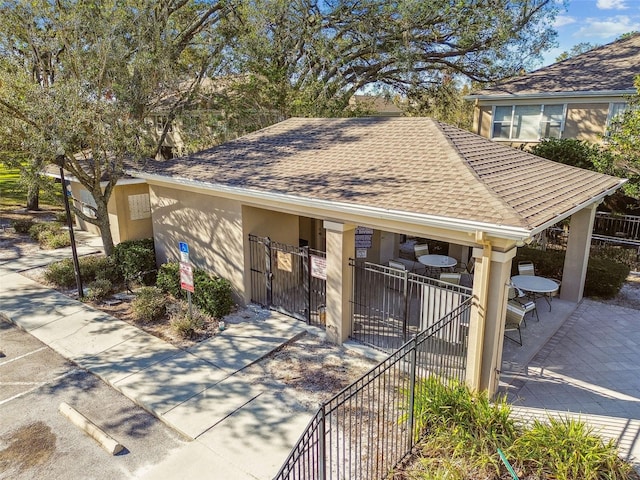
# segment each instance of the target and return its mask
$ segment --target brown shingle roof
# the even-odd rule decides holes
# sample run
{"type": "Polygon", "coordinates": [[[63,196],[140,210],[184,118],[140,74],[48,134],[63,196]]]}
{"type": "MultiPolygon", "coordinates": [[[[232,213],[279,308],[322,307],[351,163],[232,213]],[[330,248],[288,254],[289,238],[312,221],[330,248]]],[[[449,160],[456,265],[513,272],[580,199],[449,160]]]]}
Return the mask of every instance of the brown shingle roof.
{"type": "Polygon", "coordinates": [[[631,36],[586,52],[527,74],[504,81],[493,87],[472,93],[471,98],[479,96],[524,95],[546,93],[611,92],[620,91],[634,91],[634,77],[640,73],[640,33],[631,36]]]}
{"type": "Polygon", "coordinates": [[[524,152],[492,142],[484,138],[428,118],[390,117],[368,117],[340,119],[313,119],[293,118],[219,146],[183,158],[147,164],[144,173],[217,185],[403,212],[415,215],[431,215],[519,228],[532,229],[618,185],[619,179],[545,160],[524,152]]]}

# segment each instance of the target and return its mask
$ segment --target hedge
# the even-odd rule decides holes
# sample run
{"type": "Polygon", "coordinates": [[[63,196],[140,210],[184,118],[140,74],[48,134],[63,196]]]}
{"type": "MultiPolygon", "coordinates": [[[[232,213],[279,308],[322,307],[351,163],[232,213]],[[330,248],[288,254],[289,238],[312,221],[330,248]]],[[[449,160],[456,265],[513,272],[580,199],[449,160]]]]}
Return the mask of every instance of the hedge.
{"type": "Polygon", "coordinates": [[[152,238],[137,240],[130,240],[119,243],[114,248],[112,256],[124,279],[129,281],[131,280],[140,279],[146,285],[152,285],[156,280],[156,262],[154,242],[152,238]],[[139,279],[140,274],[142,275],[139,279]]]}

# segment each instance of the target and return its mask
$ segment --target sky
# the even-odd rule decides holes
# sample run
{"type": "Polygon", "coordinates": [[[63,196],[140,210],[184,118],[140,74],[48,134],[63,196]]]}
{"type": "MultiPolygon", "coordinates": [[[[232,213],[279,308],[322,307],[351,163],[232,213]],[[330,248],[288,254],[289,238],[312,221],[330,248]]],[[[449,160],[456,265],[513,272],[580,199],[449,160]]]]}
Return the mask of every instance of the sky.
{"type": "Polygon", "coordinates": [[[567,10],[560,13],[555,22],[555,27],[558,32],[559,47],[551,50],[544,55],[544,66],[554,63],[556,57],[561,53],[569,50],[575,45],[582,42],[600,45],[612,42],[622,34],[632,31],[640,31],[640,0],[569,0],[567,10]]]}

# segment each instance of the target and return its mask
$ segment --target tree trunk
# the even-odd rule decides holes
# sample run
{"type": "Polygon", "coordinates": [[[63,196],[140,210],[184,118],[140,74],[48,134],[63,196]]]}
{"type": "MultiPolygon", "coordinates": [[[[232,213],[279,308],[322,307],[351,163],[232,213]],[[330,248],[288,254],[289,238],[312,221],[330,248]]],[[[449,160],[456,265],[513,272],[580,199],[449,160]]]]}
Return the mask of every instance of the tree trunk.
{"type": "Polygon", "coordinates": [[[97,221],[98,219],[97,225],[100,229],[104,250],[106,256],[111,256],[113,252],[114,246],[110,225],[109,216],[106,204],[98,199],[96,199],[97,221]]]}
{"type": "Polygon", "coordinates": [[[39,210],[39,184],[29,184],[27,191],[27,201],[26,206],[27,210],[39,210]]]}

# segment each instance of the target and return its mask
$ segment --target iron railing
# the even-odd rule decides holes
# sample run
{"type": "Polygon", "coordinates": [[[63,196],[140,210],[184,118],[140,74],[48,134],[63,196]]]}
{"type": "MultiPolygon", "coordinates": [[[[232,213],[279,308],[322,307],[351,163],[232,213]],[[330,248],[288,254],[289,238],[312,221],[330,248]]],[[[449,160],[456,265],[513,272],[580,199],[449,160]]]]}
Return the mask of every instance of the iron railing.
{"type": "Polygon", "coordinates": [[[415,408],[414,404],[416,385],[419,379],[434,375],[446,381],[464,381],[466,357],[461,363],[451,364],[449,359],[441,355],[441,344],[452,343],[466,349],[466,334],[472,298],[467,298],[464,302],[403,345],[388,358],[322,405],[293,449],[277,476],[274,480],[372,480],[385,478],[392,469],[408,455],[421,434],[414,421],[415,408]]]}
{"type": "Polygon", "coordinates": [[[354,285],[351,303],[352,311],[352,338],[390,353],[401,346],[420,331],[424,330],[471,297],[471,289],[463,286],[442,282],[436,279],[381,265],[351,259],[349,264],[352,268],[354,285]]]}
{"type": "Polygon", "coordinates": [[[598,235],[621,238],[632,240],[640,240],[640,216],[622,215],[614,215],[604,212],[597,212],[595,216],[593,233],[598,235]]]}

